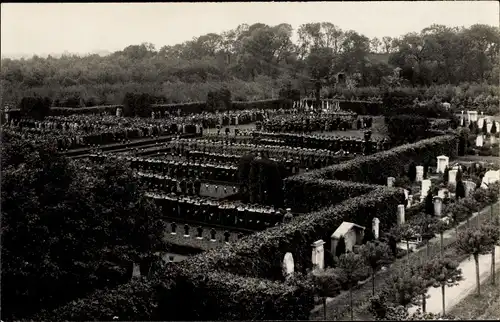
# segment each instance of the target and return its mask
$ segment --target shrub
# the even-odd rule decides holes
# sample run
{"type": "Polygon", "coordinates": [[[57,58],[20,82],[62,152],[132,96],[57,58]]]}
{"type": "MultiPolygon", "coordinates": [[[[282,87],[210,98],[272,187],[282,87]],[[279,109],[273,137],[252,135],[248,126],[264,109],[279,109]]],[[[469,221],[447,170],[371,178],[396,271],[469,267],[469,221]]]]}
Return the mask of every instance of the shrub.
{"type": "Polygon", "coordinates": [[[399,115],[395,116],[391,116],[385,117],[385,124],[387,125],[388,135],[392,142],[396,144],[404,143],[408,142],[412,143],[422,138],[426,137],[426,133],[430,128],[430,123],[428,118],[423,117],[419,116],[407,115],[399,115]]]}
{"type": "Polygon", "coordinates": [[[343,163],[327,167],[304,174],[312,179],[322,179],[345,180],[385,185],[387,178],[391,176],[397,177],[405,171],[406,165],[413,161],[420,164],[430,163],[435,164],[437,156],[445,154],[451,158],[457,155],[457,137],[454,135],[447,135],[420,141],[416,143],[403,145],[390,150],[381,152],[367,156],[360,157],[343,163]]]}

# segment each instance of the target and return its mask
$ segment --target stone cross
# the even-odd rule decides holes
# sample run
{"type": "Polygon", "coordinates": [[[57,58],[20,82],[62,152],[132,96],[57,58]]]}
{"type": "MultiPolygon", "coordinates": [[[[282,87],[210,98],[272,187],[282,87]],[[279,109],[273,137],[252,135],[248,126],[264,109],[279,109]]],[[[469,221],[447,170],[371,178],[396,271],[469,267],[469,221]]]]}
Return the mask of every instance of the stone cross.
{"type": "Polygon", "coordinates": [[[324,241],[320,239],[312,244],[312,257],[313,269],[316,270],[323,270],[324,268],[324,246],[325,242],[324,241]]]}
{"type": "Polygon", "coordinates": [[[287,252],[284,257],[283,262],[283,269],[284,277],[287,278],[291,277],[293,275],[294,271],[294,262],[293,255],[289,252],[287,252]]]}
{"type": "Polygon", "coordinates": [[[437,157],[437,173],[444,173],[446,168],[449,164],[449,157],[445,156],[446,155],[442,155],[437,157]]]}
{"type": "Polygon", "coordinates": [[[424,200],[427,195],[429,190],[431,187],[431,180],[429,179],[425,179],[427,180],[422,180],[421,189],[421,197],[420,195],[421,202],[424,200]]]}
{"type": "Polygon", "coordinates": [[[448,175],[448,184],[452,184],[455,185],[456,183],[456,178],[458,171],[458,170],[451,169],[453,170],[449,170],[448,175]]]}
{"type": "Polygon", "coordinates": [[[402,204],[401,204],[397,206],[397,221],[398,225],[401,225],[405,223],[405,206],[402,204]]]}
{"type": "Polygon", "coordinates": [[[394,187],[395,179],[394,177],[388,177],[387,180],[387,187],[392,188],[390,187],[394,187]]]}
{"type": "Polygon", "coordinates": [[[476,139],[476,146],[478,147],[482,147],[483,145],[483,135],[481,134],[479,134],[476,139]]]}
{"type": "Polygon", "coordinates": [[[380,220],[378,218],[374,217],[372,221],[372,229],[375,239],[378,239],[379,237],[379,230],[380,220]]]}
{"type": "Polygon", "coordinates": [[[434,213],[436,217],[440,218],[442,213],[442,200],[439,196],[435,196],[434,198],[433,196],[434,212],[434,213]]]}
{"type": "Polygon", "coordinates": [[[424,167],[422,166],[416,166],[416,182],[422,182],[420,181],[424,180],[424,167]]]}

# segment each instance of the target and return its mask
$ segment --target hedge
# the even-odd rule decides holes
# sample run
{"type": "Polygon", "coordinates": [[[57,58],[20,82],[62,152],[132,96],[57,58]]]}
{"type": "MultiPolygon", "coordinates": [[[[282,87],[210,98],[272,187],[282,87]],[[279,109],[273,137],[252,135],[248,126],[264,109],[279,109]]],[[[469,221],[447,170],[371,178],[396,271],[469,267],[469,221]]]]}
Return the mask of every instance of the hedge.
{"type": "Polygon", "coordinates": [[[297,213],[305,213],[317,210],[321,208],[337,204],[347,199],[359,196],[380,188],[380,186],[344,181],[316,179],[312,180],[305,174],[285,178],[284,182],[285,206],[292,208],[292,212],[297,213]]]}
{"type": "Polygon", "coordinates": [[[247,102],[239,101],[232,101],[232,109],[235,110],[261,109],[291,109],[293,106],[293,100],[274,99],[269,100],[263,100],[247,102]]]}
{"type": "Polygon", "coordinates": [[[111,321],[115,315],[121,320],[161,320],[165,321],[172,320],[270,320],[307,319],[313,306],[313,289],[303,281],[293,281],[288,284],[253,278],[246,278],[228,273],[220,272],[188,272],[171,265],[151,280],[140,279],[132,281],[115,289],[98,291],[86,298],[71,302],[51,312],[42,312],[32,318],[37,321],[45,320],[52,321],[68,320],[73,321],[111,321]]]}
{"type": "Polygon", "coordinates": [[[382,115],[384,110],[383,102],[354,101],[339,101],[339,107],[343,110],[349,110],[354,112],[360,115],[371,115],[375,116],[378,115],[382,115]]]}
{"type": "Polygon", "coordinates": [[[351,181],[368,183],[385,185],[387,181],[387,177],[399,177],[402,173],[406,173],[405,169],[412,161],[418,164],[426,164],[433,165],[437,162],[436,157],[440,155],[445,155],[451,158],[457,156],[458,138],[456,135],[445,135],[420,141],[412,144],[408,144],[367,156],[360,157],[346,162],[306,173],[305,176],[309,176],[311,180],[318,179],[327,179],[351,181]]]}
{"type": "Polygon", "coordinates": [[[58,107],[52,107],[50,114],[52,116],[58,116],[79,115],[85,115],[92,114],[107,113],[115,115],[117,107],[123,107],[123,105],[106,105],[104,106],[84,107],[80,108],[58,107]]]}

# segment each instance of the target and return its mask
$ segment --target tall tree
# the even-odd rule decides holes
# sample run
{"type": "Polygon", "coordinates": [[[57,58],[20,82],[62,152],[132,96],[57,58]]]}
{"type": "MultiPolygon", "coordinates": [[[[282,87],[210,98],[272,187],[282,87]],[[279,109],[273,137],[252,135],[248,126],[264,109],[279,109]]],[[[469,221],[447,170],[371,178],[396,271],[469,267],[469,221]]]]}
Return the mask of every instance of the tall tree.
{"type": "Polygon", "coordinates": [[[390,250],[387,244],[379,242],[368,242],[359,249],[359,253],[364,259],[366,265],[371,268],[372,286],[372,296],[376,295],[375,294],[375,274],[378,268],[385,263],[388,263],[390,259],[389,254],[390,254],[390,250]]]}
{"type": "Polygon", "coordinates": [[[346,278],[349,288],[350,312],[351,321],[353,321],[353,314],[352,291],[354,285],[364,273],[367,267],[366,266],[362,256],[351,252],[339,256],[338,267],[346,278]]]}

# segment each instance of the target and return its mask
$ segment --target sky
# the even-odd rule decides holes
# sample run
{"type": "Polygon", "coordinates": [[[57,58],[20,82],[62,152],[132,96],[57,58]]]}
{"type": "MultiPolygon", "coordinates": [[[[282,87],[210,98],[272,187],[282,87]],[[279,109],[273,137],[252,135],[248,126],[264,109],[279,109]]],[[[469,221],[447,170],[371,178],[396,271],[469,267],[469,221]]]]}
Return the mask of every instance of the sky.
{"type": "Polygon", "coordinates": [[[69,53],[81,54],[118,51],[128,46],[149,42],[154,44],[158,49],[165,45],[174,45],[208,33],[218,33],[235,28],[242,23],[252,24],[257,22],[273,25],[289,22],[296,30],[301,24],[315,22],[330,22],[345,30],[354,30],[370,38],[388,36],[395,37],[411,32],[418,32],[434,23],[450,26],[470,26],[476,23],[499,26],[499,4],[495,1],[452,1],[414,2],[406,1],[396,2],[259,2],[151,3],[1,3],[1,57],[12,57],[69,53]]]}

